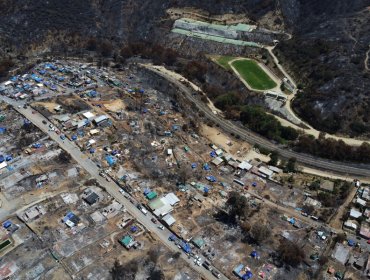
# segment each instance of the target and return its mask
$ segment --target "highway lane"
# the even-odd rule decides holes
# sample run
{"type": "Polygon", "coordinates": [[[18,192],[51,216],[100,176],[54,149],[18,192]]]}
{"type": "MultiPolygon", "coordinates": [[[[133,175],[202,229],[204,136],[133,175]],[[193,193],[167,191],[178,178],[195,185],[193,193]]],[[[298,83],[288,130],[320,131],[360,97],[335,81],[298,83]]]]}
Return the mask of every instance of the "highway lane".
{"type": "Polygon", "coordinates": [[[333,161],[315,157],[310,155],[296,152],[279,146],[260,136],[221,117],[213,113],[203,102],[196,98],[193,94],[194,91],[174,77],[169,70],[165,70],[163,67],[159,67],[148,64],[139,64],[142,66],[156,73],[176,85],[197,108],[201,112],[209,119],[218,124],[222,129],[231,134],[232,133],[239,136],[246,141],[252,144],[257,144],[267,149],[276,151],[283,157],[288,159],[291,158],[296,158],[299,164],[330,172],[347,176],[351,176],[355,178],[364,177],[370,177],[370,166],[365,164],[361,164],[342,162],[333,161]]]}
{"type": "MultiPolygon", "coordinates": [[[[181,251],[174,242],[169,241],[168,238],[172,234],[166,227],[162,230],[158,228],[158,225],[153,223],[150,219],[155,218],[149,211],[147,215],[145,215],[136,207],[135,203],[132,203],[120,193],[120,187],[114,182],[109,182],[104,178],[99,175],[100,170],[93,161],[86,157],[86,155],[82,153],[75,143],[66,139],[64,140],[60,139],[60,136],[53,131],[49,129],[50,122],[40,114],[34,111],[29,107],[26,109],[23,108],[24,102],[14,100],[1,95],[0,99],[1,99],[11,105],[20,113],[29,120],[59,145],[64,150],[70,154],[72,158],[105,188],[107,192],[124,206],[128,212],[140,222],[149,232],[155,236],[166,246],[171,250],[175,252],[181,252],[181,258],[187,262],[189,266],[207,279],[216,279],[211,272],[202,266],[198,266],[194,264],[193,258],[190,258],[181,251]],[[46,124],[41,123],[46,120],[46,124]]],[[[220,273],[223,280],[228,279],[228,278],[220,273]]]]}

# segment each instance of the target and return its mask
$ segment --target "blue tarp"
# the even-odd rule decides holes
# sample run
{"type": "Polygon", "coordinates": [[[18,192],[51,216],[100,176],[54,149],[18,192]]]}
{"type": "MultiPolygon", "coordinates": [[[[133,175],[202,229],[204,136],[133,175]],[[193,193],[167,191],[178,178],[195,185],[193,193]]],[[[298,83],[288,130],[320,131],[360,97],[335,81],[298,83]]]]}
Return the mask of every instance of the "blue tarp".
{"type": "Polygon", "coordinates": [[[183,249],[185,253],[190,253],[191,251],[190,244],[183,241],[181,241],[180,244],[181,248],[183,249]]]}
{"type": "Polygon", "coordinates": [[[118,154],[118,150],[114,150],[111,152],[111,156],[112,155],[114,156],[118,154]]]}
{"type": "Polygon", "coordinates": [[[210,155],[212,158],[217,157],[217,155],[215,151],[211,151],[210,154],[210,155]]]}
{"type": "Polygon", "coordinates": [[[197,163],[192,163],[191,165],[192,169],[195,169],[197,167],[197,163]]]}
{"type": "Polygon", "coordinates": [[[68,212],[63,219],[64,224],[66,222],[75,216],[73,212],[68,212]]]}
{"type": "Polygon", "coordinates": [[[258,257],[258,255],[257,251],[252,251],[250,255],[252,255],[250,256],[254,258],[258,257]]]}
{"type": "Polygon", "coordinates": [[[135,226],[133,226],[130,228],[131,232],[135,232],[139,229],[135,226]]]}
{"type": "Polygon", "coordinates": [[[14,159],[13,158],[11,155],[7,155],[6,157],[6,161],[10,161],[14,159]]]}
{"type": "Polygon", "coordinates": [[[71,137],[73,141],[77,140],[77,135],[72,135],[72,137],[71,137]]]}
{"type": "Polygon", "coordinates": [[[5,221],[3,224],[3,227],[7,229],[8,228],[13,224],[9,221],[5,221]]]}
{"type": "Polygon", "coordinates": [[[5,159],[3,155],[0,155],[0,163],[4,162],[5,159]]]}
{"type": "Polygon", "coordinates": [[[109,155],[107,155],[105,159],[106,159],[106,160],[109,165],[109,166],[113,166],[116,162],[116,158],[113,157],[109,155]]]}
{"type": "Polygon", "coordinates": [[[211,169],[208,163],[206,163],[203,165],[203,169],[207,171],[211,170],[211,169]]]}
{"type": "Polygon", "coordinates": [[[356,242],[353,240],[350,239],[346,242],[348,242],[348,245],[352,247],[353,245],[354,247],[356,242]]]}
{"type": "Polygon", "coordinates": [[[149,189],[145,189],[144,191],[144,195],[146,195],[150,193],[152,191],[149,189]]]}
{"type": "Polygon", "coordinates": [[[295,218],[293,217],[289,219],[289,224],[290,222],[293,226],[295,223],[295,218]]]}
{"type": "Polygon", "coordinates": [[[95,90],[91,90],[88,94],[89,97],[93,97],[93,98],[97,96],[97,92],[95,90]]]}
{"type": "Polygon", "coordinates": [[[42,144],[38,143],[34,143],[32,146],[32,147],[37,148],[41,148],[42,146],[42,144]]]}
{"type": "Polygon", "coordinates": [[[144,90],[143,89],[139,89],[139,93],[142,93],[140,94],[144,93],[144,90]]]}
{"type": "Polygon", "coordinates": [[[253,276],[252,272],[251,271],[247,271],[249,272],[245,272],[247,273],[243,275],[242,278],[243,280],[247,280],[252,278],[253,276]]]}
{"type": "Polygon", "coordinates": [[[254,181],[252,184],[253,187],[256,187],[257,185],[256,181],[255,183],[254,181]]]}
{"type": "Polygon", "coordinates": [[[39,74],[43,75],[47,73],[46,72],[45,70],[39,70],[39,74]]]}
{"type": "Polygon", "coordinates": [[[92,154],[95,153],[95,149],[93,148],[92,147],[89,151],[91,155],[92,154]]]}
{"type": "Polygon", "coordinates": [[[211,176],[206,176],[206,179],[211,182],[216,182],[217,180],[214,176],[210,175],[211,176]]]}
{"type": "Polygon", "coordinates": [[[4,134],[6,132],[6,128],[2,127],[0,127],[0,134],[4,134]]]}

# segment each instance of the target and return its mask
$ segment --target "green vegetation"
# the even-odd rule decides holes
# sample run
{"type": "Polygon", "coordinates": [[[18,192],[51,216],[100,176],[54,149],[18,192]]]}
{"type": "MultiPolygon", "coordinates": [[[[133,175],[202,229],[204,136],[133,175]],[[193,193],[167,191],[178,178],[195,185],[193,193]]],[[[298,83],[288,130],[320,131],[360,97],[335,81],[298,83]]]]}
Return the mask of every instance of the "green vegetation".
{"type": "Polygon", "coordinates": [[[351,146],[345,143],[344,141],[331,138],[322,138],[316,139],[310,135],[301,135],[294,145],[294,149],[299,152],[302,152],[325,158],[342,161],[352,161],[357,162],[370,163],[370,144],[365,142],[359,146],[351,146]]]}
{"type": "Polygon", "coordinates": [[[229,64],[230,61],[234,59],[235,59],[235,57],[229,56],[221,56],[215,59],[215,60],[219,65],[227,70],[231,70],[231,68],[229,64]]]}
{"type": "Polygon", "coordinates": [[[227,93],[220,95],[216,98],[214,103],[216,107],[222,110],[226,110],[228,107],[240,104],[241,100],[238,94],[231,92],[232,93],[227,93]]]}
{"type": "Polygon", "coordinates": [[[242,59],[244,60],[239,60],[232,62],[232,65],[245,81],[253,88],[257,90],[267,90],[276,87],[277,85],[267,74],[257,63],[257,62],[252,60],[246,59],[242,59]]]}
{"type": "Polygon", "coordinates": [[[270,139],[283,143],[287,140],[296,140],[299,136],[298,132],[294,129],[290,127],[286,127],[282,126],[278,120],[274,116],[267,114],[264,108],[257,106],[252,106],[248,105],[242,107],[240,115],[240,119],[243,124],[247,126],[252,130],[270,139]]]}

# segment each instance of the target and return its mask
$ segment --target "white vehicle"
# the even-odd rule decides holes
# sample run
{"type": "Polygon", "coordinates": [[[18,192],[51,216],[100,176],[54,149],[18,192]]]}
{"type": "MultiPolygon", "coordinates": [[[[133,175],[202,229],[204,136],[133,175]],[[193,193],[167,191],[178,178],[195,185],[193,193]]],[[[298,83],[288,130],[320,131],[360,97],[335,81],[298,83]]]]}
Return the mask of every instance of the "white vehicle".
{"type": "Polygon", "coordinates": [[[125,193],[126,192],[122,189],[120,189],[119,192],[124,195],[125,193]]]}
{"type": "Polygon", "coordinates": [[[140,209],[143,214],[146,215],[147,215],[148,211],[144,208],[143,207],[140,209]]]}
{"type": "Polygon", "coordinates": [[[160,230],[164,230],[164,226],[163,225],[159,225],[158,227],[160,230]]]}

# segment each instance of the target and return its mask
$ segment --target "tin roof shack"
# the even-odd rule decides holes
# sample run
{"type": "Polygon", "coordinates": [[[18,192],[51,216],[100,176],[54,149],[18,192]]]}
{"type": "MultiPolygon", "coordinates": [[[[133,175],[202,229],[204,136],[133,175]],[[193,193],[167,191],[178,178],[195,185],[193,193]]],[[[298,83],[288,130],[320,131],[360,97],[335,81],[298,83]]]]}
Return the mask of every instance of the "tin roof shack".
{"type": "Polygon", "coordinates": [[[63,124],[69,121],[70,119],[69,115],[68,114],[64,114],[62,115],[57,115],[53,116],[53,118],[60,122],[62,124],[63,124]]]}
{"type": "Polygon", "coordinates": [[[107,125],[107,124],[109,121],[110,120],[108,116],[104,115],[100,115],[102,116],[99,116],[93,119],[93,123],[98,126],[103,126],[107,125]]]}
{"type": "Polygon", "coordinates": [[[366,201],[358,197],[355,201],[355,204],[360,207],[366,207],[367,203],[366,201]]]}
{"type": "Polygon", "coordinates": [[[343,227],[345,229],[347,229],[355,231],[358,229],[358,225],[356,221],[352,220],[348,220],[344,222],[343,227]]]}
{"type": "Polygon", "coordinates": [[[332,258],[336,259],[338,262],[344,265],[345,265],[349,257],[350,249],[349,247],[344,245],[340,243],[337,243],[334,250],[332,254],[332,258]]]}
{"type": "Polygon", "coordinates": [[[327,180],[325,180],[320,183],[320,190],[326,191],[329,192],[333,192],[334,188],[334,182],[327,180]]]}
{"type": "Polygon", "coordinates": [[[94,119],[95,118],[95,114],[94,114],[89,111],[82,113],[82,116],[86,119],[91,120],[89,119],[94,119]]]}
{"type": "Polygon", "coordinates": [[[17,215],[20,219],[26,223],[34,220],[47,213],[46,212],[46,211],[42,206],[36,205],[30,208],[29,208],[23,212],[22,212],[17,215]]]}
{"type": "Polygon", "coordinates": [[[363,187],[361,191],[360,189],[361,197],[361,198],[367,201],[370,201],[370,189],[367,187],[363,187]]]}
{"type": "Polygon", "coordinates": [[[136,244],[136,242],[133,236],[129,235],[126,235],[122,237],[119,241],[126,249],[130,249],[132,247],[136,244]]]}
{"type": "Polygon", "coordinates": [[[162,221],[169,227],[171,227],[176,221],[174,217],[172,215],[168,214],[166,215],[162,218],[162,221]]]}
{"type": "Polygon", "coordinates": [[[272,178],[272,177],[274,173],[273,171],[264,166],[260,166],[262,167],[259,167],[258,171],[261,175],[261,177],[266,178],[270,178],[268,179],[272,178]]]}
{"type": "Polygon", "coordinates": [[[370,238],[370,228],[368,223],[367,222],[363,222],[361,225],[359,233],[360,236],[364,238],[369,240],[370,238]]]}
{"type": "Polygon", "coordinates": [[[191,240],[191,241],[197,248],[202,249],[205,247],[206,243],[201,237],[196,237],[191,240]]]}
{"type": "Polygon", "coordinates": [[[248,171],[253,167],[250,163],[246,161],[242,161],[238,166],[239,169],[243,170],[248,171]]]}
{"type": "Polygon", "coordinates": [[[355,208],[351,208],[349,213],[349,217],[352,218],[357,219],[362,216],[362,214],[359,210],[355,208]]]}
{"type": "Polygon", "coordinates": [[[82,196],[82,199],[91,206],[100,200],[100,199],[99,195],[94,192],[90,189],[86,189],[88,190],[85,190],[82,196]]]}
{"type": "Polygon", "coordinates": [[[76,226],[80,223],[80,218],[77,216],[72,212],[69,212],[63,217],[62,221],[70,228],[72,228],[76,226]]]}

